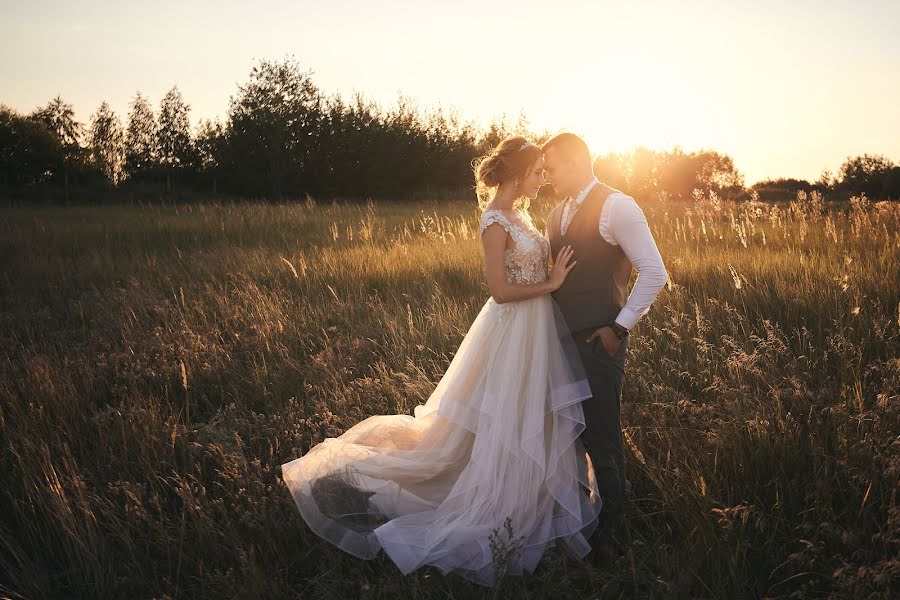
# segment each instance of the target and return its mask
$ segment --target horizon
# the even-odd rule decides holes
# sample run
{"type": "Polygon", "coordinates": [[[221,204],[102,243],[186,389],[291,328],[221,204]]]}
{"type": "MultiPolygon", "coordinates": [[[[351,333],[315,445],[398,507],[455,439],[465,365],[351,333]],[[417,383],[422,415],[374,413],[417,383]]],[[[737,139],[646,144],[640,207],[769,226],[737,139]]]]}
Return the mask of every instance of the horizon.
{"type": "Polygon", "coordinates": [[[900,159],[900,122],[892,103],[900,92],[900,40],[891,35],[891,24],[900,21],[900,4],[869,1],[851,11],[834,2],[800,2],[775,10],[775,2],[730,9],[714,3],[692,12],[653,1],[640,7],[602,6],[570,1],[546,11],[541,3],[518,2],[514,12],[465,0],[449,11],[391,0],[375,9],[345,1],[331,4],[266,2],[255,5],[250,15],[235,3],[197,3],[183,7],[166,1],[150,12],[138,5],[102,7],[95,1],[76,7],[17,6],[6,10],[9,16],[0,27],[0,49],[13,58],[0,66],[0,103],[27,114],[59,95],[73,105],[77,120],[86,124],[104,99],[125,124],[131,100],[139,90],[157,110],[164,93],[177,84],[190,108],[192,127],[202,119],[226,121],[228,101],[259,60],[280,60],[293,55],[325,95],[350,96],[358,91],[388,109],[400,95],[411,99],[420,112],[442,107],[482,127],[506,114],[513,123],[524,112],[533,131],[572,131],[583,135],[596,155],[636,148],[713,150],[729,155],[749,185],[766,179],[791,178],[815,181],[826,168],[835,174],[846,157],[879,153],[896,162],[900,159]],[[496,39],[495,22],[540,39],[506,44],[496,57],[471,40],[496,39]],[[633,28],[599,26],[601,36],[573,35],[571,24],[593,20],[635,24],[633,28]],[[440,32],[421,26],[439,20],[444,24],[440,32]]]}

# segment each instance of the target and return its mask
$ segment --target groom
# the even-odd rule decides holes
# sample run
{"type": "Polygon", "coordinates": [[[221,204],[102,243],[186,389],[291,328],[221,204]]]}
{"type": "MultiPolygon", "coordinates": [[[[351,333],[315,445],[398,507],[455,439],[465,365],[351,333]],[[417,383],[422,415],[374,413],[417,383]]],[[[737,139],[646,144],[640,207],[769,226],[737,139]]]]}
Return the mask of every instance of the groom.
{"type": "Polygon", "coordinates": [[[603,503],[599,524],[600,552],[610,559],[618,552],[624,518],[626,485],[623,438],[620,419],[620,402],[630,329],[644,315],[667,280],[668,276],[643,212],[631,197],[602,183],[594,176],[590,151],[583,140],[571,133],[560,133],[542,146],[547,180],[564,199],[551,212],[547,220],[547,235],[553,257],[565,246],[571,245],[577,263],[557,292],[553,295],[568,325],[579,351],[593,396],[582,404],[587,427],[581,437],[591,458],[603,503]],[[630,295],[626,291],[633,266],[639,273],[630,295]]]}

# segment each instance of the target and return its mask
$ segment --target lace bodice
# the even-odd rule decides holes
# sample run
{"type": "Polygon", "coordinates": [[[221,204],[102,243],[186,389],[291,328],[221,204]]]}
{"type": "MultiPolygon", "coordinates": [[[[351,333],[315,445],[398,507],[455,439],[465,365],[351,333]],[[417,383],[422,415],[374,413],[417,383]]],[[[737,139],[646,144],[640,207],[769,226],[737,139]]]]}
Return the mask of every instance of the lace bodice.
{"type": "Polygon", "coordinates": [[[528,214],[520,210],[515,210],[515,217],[496,209],[484,211],[480,220],[480,231],[482,235],[489,225],[496,223],[500,224],[513,240],[514,246],[505,250],[505,259],[507,279],[509,283],[527,284],[545,281],[548,275],[549,243],[534,226],[528,214]]]}

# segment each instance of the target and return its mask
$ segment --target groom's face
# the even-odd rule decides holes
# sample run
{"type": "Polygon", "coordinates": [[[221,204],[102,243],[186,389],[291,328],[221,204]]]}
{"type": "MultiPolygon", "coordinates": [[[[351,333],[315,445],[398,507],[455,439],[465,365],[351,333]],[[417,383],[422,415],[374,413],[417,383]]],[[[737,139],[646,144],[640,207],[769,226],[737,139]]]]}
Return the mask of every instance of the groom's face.
{"type": "Polygon", "coordinates": [[[558,194],[567,195],[571,195],[573,185],[577,185],[576,178],[577,169],[573,161],[568,160],[566,156],[559,152],[557,148],[551,147],[544,152],[544,169],[546,173],[547,183],[550,183],[558,194]]]}

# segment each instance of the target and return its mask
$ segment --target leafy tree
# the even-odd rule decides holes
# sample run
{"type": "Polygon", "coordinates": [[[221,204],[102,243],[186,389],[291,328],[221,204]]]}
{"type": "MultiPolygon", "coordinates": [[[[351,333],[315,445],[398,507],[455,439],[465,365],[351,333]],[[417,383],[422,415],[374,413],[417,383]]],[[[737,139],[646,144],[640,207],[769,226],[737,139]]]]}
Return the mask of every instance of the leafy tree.
{"type": "Polygon", "coordinates": [[[744,177],[735,167],[731,157],[712,150],[702,150],[696,154],[697,166],[697,179],[698,187],[702,189],[710,189],[719,192],[737,191],[744,187],[744,177]]]}
{"type": "Polygon", "coordinates": [[[65,158],[58,137],[41,122],[21,115],[5,105],[0,105],[0,185],[30,186],[48,180],[56,169],[61,167],[65,158]]]}
{"type": "Polygon", "coordinates": [[[709,150],[687,153],[676,147],[673,151],[656,153],[656,159],[658,178],[656,186],[658,191],[666,191],[672,198],[686,199],[691,197],[694,189],[711,190],[721,193],[736,192],[743,189],[743,176],[735,168],[731,157],[709,150]]]}
{"type": "Polygon", "coordinates": [[[108,182],[117,186],[125,177],[124,167],[125,155],[124,131],[118,117],[110,108],[108,103],[104,101],[92,117],[89,135],[89,144],[92,161],[102,173],[108,182]]]}
{"type": "Polygon", "coordinates": [[[159,153],[156,118],[148,100],[139,91],[132,101],[125,138],[125,170],[128,176],[132,178],[141,174],[145,174],[157,166],[159,159],[159,153]]]}
{"type": "Polygon", "coordinates": [[[640,147],[632,152],[628,160],[629,167],[628,190],[630,194],[639,198],[646,198],[655,195],[658,186],[659,166],[658,158],[654,152],[646,148],[640,147]]]}
{"type": "Polygon", "coordinates": [[[85,133],[84,126],[75,120],[73,106],[57,96],[45,106],[37,109],[31,115],[32,119],[42,124],[56,137],[63,154],[62,168],[57,170],[62,176],[64,187],[64,198],[67,205],[70,199],[70,181],[73,174],[83,172],[89,159],[89,151],[81,145],[85,133]]]}
{"type": "MultiPolygon", "coordinates": [[[[518,126],[509,122],[509,117],[504,113],[498,118],[492,120],[489,124],[487,130],[484,131],[480,137],[478,145],[478,155],[484,155],[488,153],[504,139],[511,136],[523,133],[518,126]]],[[[520,117],[518,125],[522,125],[522,118],[520,117]]]]}
{"type": "Polygon", "coordinates": [[[638,198],[651,198],[663,193],[672,198],[690,199],[695,189],[712,190],[722,194],[737,194],[743,191],[743,176],[734,166],[732,159],[728,156],[714,151],[704,150],[689,153],[678,147],[666,152],[655,151],[640,147],[629,153],[611,153],[596,157],[593,164],[595,173],[609,184],[638,198]]]}
{"type": "Polygon", "coordinates": [[[900,200],[900,166],[895,166],[888,171],[884,176],[882,193],[883,197],[887,199],[900,200]]]}
{"type": "Polygon", "coordinates": [[[304,71],[295,59],[286,59],[281,62],[262,61],[252,69],[249,82],[239,88],[237,95],[231,98],[227,128],[228,144],[226,159],[234,188],[246,193],[269,193],[279,198],[286,192],[295,194],[316,189],[318,176],[309,168],[311,157],[318,147],[319,127],[323,117],[323,98],[309,71],[304,71]]]}
{"type": "Polygon", "coordinates": [[[159,158],[159,163],[166,174],[166,191],[171,191],[173,184],[173,177],[177,174],[183,173],[193,168],[196,156],[191,136],[189,119],[190,107],[186,104],[178,87],[174,86],[162,99],[160,106],[157,134],[159,158]]]}
{"type": "MultiPolygon", "coordinates": [[[[458,114],[454,112],[446,113],[439,109],[428,116],[426,134],[429,145],[429,152],[425,167],[429,169],[428,179],[431,186],[444,189],[459,188],[462,181],[468,184],[472,176],[472,160],[477,150],[477,131],[475,123],[462,121],[458,114]]],[[[531,135],[535,143],[541,143],[539,137],[531,135]]]]}
{"type": "Polygon", "coordinates": [[[628,189],[628,163],[626,159],[623,155],[616,153],[609,153],[596,157],[593,162],[593,169],[598,178],[609,185],[617,189],[624,190],[628,189]]]}
{"type": "Polygon", "coordinates": [[[796,198],[798,190],[808,193],[815,190],[822,191],[820,186],[812,184],[808,181],[804,180],[789,178],[781,178],[761,181],[751,186],[751,190],[755,191],[762,200],[791,200],[796,198]]]}
{"type": "Polygon", "coordinates": [[[849,157],[842,165],[840,169],[840,180],[839,188],[853,193],[865,193],[871,197],[875,197],[882,192],[887,174],[894,166],[893,162],[881,155],[874,155],[865,154],[855,157],[849,157]]]}
{"type": "Polygon", "coordinates": [[[217,171],[222,150],[225,140],[225,127],[217,120],[202,119],[198,125],[194,140],[196,156],[196,172],[202,178],[211,179],[213,192],[217,192],[217,171]]]}
{"type": "Polygon", "coordinates": [[[815,182],[815,186],[824,191],[829,191],[834,189],[837,184],[837,180],[831,171],[825,168],[820,175],[819,179],[815,182]]]}
{"type": "Polygon", "coordinates": [[[31,118],[42,124],[57,137],[68,158],[75,159],[79,157],[81,148],[81,141],[84,134],[84,126],[75,120],[73,106],[65,101],[58,95],[45,106],[36,110],[31,114],[31,118]]]}

